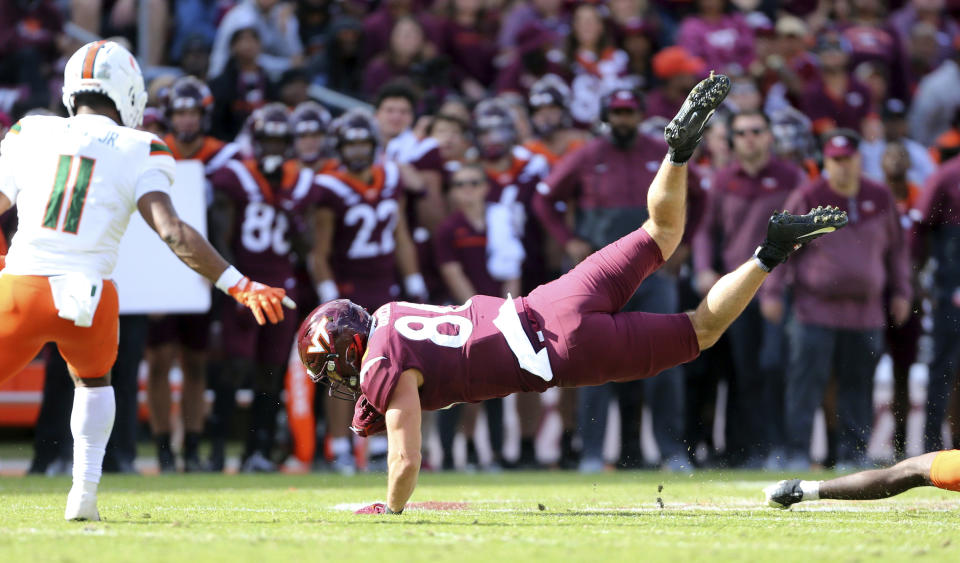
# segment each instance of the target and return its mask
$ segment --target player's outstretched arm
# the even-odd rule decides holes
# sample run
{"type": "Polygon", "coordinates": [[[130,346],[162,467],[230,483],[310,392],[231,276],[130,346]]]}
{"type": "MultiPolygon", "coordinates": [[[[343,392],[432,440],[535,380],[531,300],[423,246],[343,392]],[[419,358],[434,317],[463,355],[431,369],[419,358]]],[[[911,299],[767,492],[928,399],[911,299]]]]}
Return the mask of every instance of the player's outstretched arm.
{"type": "Polygon", "coordinates": [[[0,216],[12,207],[12,203],[8,197],[4,193],[0,192],[0,216]]]}
{"type": "Polygon", "coordinates": [[[786,508],[799,502],[823,499],[854,500],[871,500],[887,498],[917,487],[934,485],[931,473],[935,458],[942,452],[931,452],[902,461],[889,468],[864,471],[825,481],[806,481],[798,479],[784,480],[764,488],[767,505],[777,508],[786,508]]]}
{"type": "Polygon", "coordinates": [[[277,323],[283,320],[283,306],[293,309],[296,305],[286,294],[282,288],[274,288],[252,281],[241,274],[223,258],[199,232],[179,218],[167,193],[159,191],[145,193],[138,201],[138,207],[146,222],[187,266],[214,283],[220,289],[251,310],[259,324],[277,323]]]}
{"type": "Polygon", "coordinates": [[[659,246],[664,260],[669,259],[682,240],[686,216],[687,180],[688,176],[687,163],[701,140],[703,132],[710,118],[725,98],[730,88],[730,80],[725,76],[712,74],[694,87],[678,113],[665,129],[664,137],[669,147],[668,157],[662,164],[648,191],[647,205],[650,218],[643,227],[659,246]]]}
{"type": "Polygon", "coordinates": [[[846,213],[830,206],[816,208],[806,215],[793,215],[786,212],[773,214],[768,224],[767,237],[758,248],[753,259],[718,280],[694,312],[689,313],[701,350],[712,347],[729,326],[743,311],[753,298],[770,271],[777,265],[786,261],[790,254],[807,242],[843,227],[848,222],[846,213]]]}
{"type": "Polygon", "coordinates": [[[385,415],[388,437],[388,478],[387,507],[394,513],[401,512],[412,494],[417,482],[421,461],[421,407],[418,388],[419,371],[410,369],[403,372],[393,393],[385,415]]]}

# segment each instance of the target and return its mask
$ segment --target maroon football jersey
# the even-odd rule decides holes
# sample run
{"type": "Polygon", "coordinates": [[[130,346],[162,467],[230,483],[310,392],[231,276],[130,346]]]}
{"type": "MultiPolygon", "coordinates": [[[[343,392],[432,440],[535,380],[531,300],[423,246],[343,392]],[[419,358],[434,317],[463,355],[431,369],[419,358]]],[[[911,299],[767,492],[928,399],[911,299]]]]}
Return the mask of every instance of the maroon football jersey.
{"type": "Polygon", "coordinates": [[[294,161],[285,162],[279,185],[274,185],[259,171],[256,161],[250,160],[242,161],[228,160],[224,166],[212,175],[211,180],[214,190],[225,195],[234,205],[233,231],[229,240],[237,268],[246,275],[258,281],[290,290],[293,277],[293,257],[290,238],[290,210],[294,208],[297,199],[306,194],[314,176],[309,169],[301,169],[294,161]]]}
{"type": "MultiPolygon", "coordinates": [[[[399,219],[401,188],[398,168],[393,162],[373,165],[373,179],[368,186],[339,170],[317,175],[309,199],[310,204],[328,208],[334,211],[336,219],[330,265],[342,294],[369,308],[371,304],[355,298],[346,287],[358,287],[362,293],[369,293],[369,285],[392,287],[396,284],[395,231],[399,219]]],[[[386,302],[382,299],[374,308],[386,302]]]]}
{"type": "Polygon", "coordinates": [[[375,312],[374,321],[361,367],[361,388],[364,395],[379,412],[385,413],[399,376],[407,369],[417,369],[423,374],[424,382],[419,391],[422,410],[438,410],[459,402],[475,402],[527,391],[542,392],[554,384],[521,369],[504,336],[493,322],[505,300],[497,297],[475,296],[462,305],[445,307],[397,302],[388,303],[375,312]]]}
{"type": "Polygon", "coordinates": [[[505,171],[485,170],[491,182],[491,189],[488,196],[489,201],[502,203],[517,202],[523,207],[523,229],[521,238],[526,254],[523,265],[523,289],[525,293],[547,281],[547,273],[544,243],[546,238],[541,224],[534,218],[533,201],[537,185],[546,178],[549,171],[549,163],[543,156],[533,153],[523,146],[515,146],[512,151],[511,167],[505,171]]]}

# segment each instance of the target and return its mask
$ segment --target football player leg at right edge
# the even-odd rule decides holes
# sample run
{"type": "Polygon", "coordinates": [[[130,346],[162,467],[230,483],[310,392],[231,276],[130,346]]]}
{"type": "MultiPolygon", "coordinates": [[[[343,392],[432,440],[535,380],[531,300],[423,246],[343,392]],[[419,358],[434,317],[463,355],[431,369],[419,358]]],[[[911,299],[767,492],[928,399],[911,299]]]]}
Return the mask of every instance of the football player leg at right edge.
{"type": "Polygon", "coordinates": [[[650,217],[641,228],[589,256],[570,272],[511,303],[493,298],[477,297],[461,306],[454,324],[452,308],[436,314],[401,302],[379,309],[377,329],[368,341],[370,316],[351,303],[332,302],[317,309],[300,329],[301,358],[315,380],[360,396],[353,429],[363,436],[386,430],[390,449],[386,503],[368,506],[361,513],[401,513],[413,492],[419,471],[421,409],[436,409],[454,402],[483,400],[521,390],[596,385],[610,381],[627,381],[648,377],[690,360],[715,343],[734,319],[745,309],[772,268],[805,243],[846,225],[846,214],[833,208],[817,208],[807,215],[775,214],[768,224],[767,237],[750,260],[718,281],[695,311],[671,315],[619,311],[643,280],[673,254],[683,238],[687,185],[687,163],[699,143],[706,123],[731,88],[728,77],[713,74],[696,86],[664,133],[670,149],[648,191],[647,202],[650,217]],[[424,316],[435,315],[434,322],[470,326],[459,344],[464,351],[439,359],[438,344],[411,333],[402,322],[408,309],[425,326],[424,316]],[[461,390],[477,365],[480,361],[495,384],[471,386],[467,394],[461,390]],[[471,341],[473,332],[492,330],[483,322],[493,323],[505,338],[471,341]],[[347,308],[358,317],[348,332],[329,310],[338,314],[347,308]],[[521,324],[520,314],[539,327],[527,334],[520,328],[512,331],[505,323],[521,324]],[[327,343],[327,347],[310,347],[317,334],[327,343]],[[419,367],[413,369],[401,358],[416,356],[419,367]],[[532,347],[537,337],[544,347],[537,353],[532,347]]]}
{"type": "Polygon", "coordinates": [[[917,487],[933,486],[941,489],[960,492],[960,450],[945,450],[924,454],[904,460],[888,468],[864,471],[824,481],[809,481],[797,479],[782,480],[763,489],[767,503],[772,507],[784,509],[801,502],[824,499],[851,500],[871,500],[887,498],[917,487]]]}
{"type": "MultiPolygon", "coordinates": [[[[0,214],[17,204],[19,227],[6,256],[0,256],[0,382],[20,372],[48,342],[55,342],[67,363],[76,387],[70,425],[74,441],[73,481],[64,515],[67,520],[99,520],[97,493],[105,450],[112,429],[116,406],[109,373],[118,353],[118,294],[112,277],[120,243],[131,215],[136,209],[181,261],[252,311],[259,325],[283,320],[283,307],[296,307],[283,290],[252,281],[228,263],[198,232],[179,218],[168,194],[176,173],[171,151],[157,136],[133,129],[140,125],[147,97],[141,72],[130,52],[115,42],[99,41],[82,46],[66,63],[63,92],[70,118],[31,116],[18,122],[0,144],[0,214]]],[[[162,283],[164,272],[155,272],[162,283]]]]}

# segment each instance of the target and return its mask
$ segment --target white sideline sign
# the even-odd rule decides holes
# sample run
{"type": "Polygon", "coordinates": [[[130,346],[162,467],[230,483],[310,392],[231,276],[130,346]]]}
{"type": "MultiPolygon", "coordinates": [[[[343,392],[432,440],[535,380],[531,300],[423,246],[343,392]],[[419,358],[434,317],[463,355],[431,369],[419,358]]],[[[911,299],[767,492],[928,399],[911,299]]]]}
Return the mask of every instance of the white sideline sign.
{"type": "MultiPolygon", "coordinates": [[[[132,216],[120,246],[118,262],[113,279],[117,282],[120,314],[204,313],[210,309],[210,283],[182,263],[136,211],[132,216]]],[[[176,180],[170,190],[172,202],[180,217],[203,235],[207,235],[207,212],[204,168],[200,161],[189,160],[176,162],[176,180]]]]}

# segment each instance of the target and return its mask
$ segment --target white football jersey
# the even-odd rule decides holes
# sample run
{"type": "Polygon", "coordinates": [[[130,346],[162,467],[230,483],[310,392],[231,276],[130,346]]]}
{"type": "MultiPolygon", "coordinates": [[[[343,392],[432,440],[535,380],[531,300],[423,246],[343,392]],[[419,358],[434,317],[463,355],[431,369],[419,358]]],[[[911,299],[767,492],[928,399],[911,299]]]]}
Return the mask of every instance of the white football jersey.
{"type": "Polygon", "coordinates": [[[0,191],[16,204],[18,212],[18,229],[11,242],[4,272],[17,275],[55,275],[78,271],[99,278],[109,278],[115,268],[120,243],[139,198],[149,191],[168,191],[175,176],[175,163],[169,148],[153,134],[117,125],[112,119],[100,115],[83,114],[68,118],[45,116],[26,117],[15,125],[0,144],[0,191]]]}

